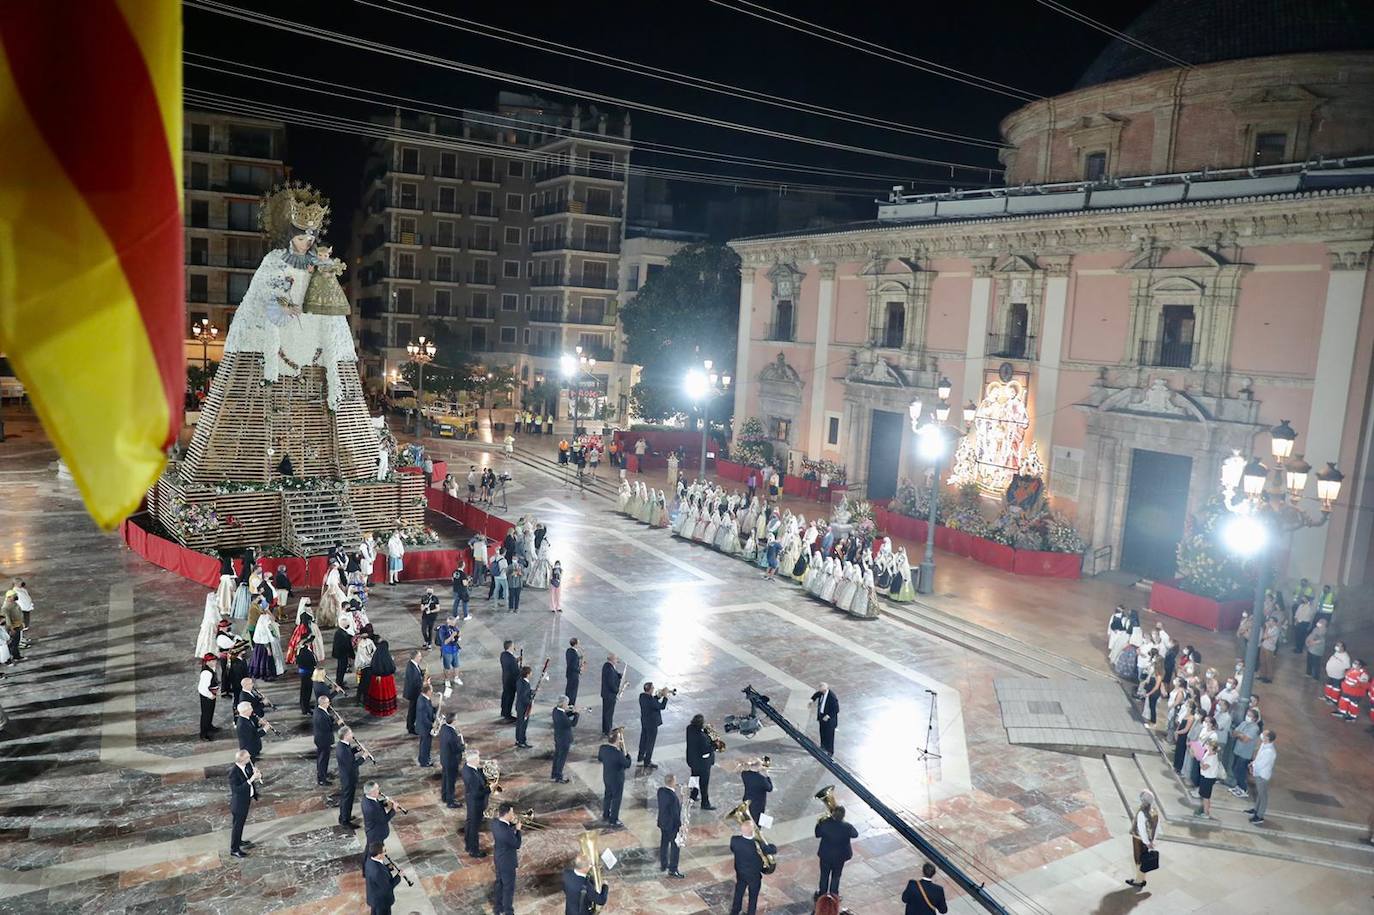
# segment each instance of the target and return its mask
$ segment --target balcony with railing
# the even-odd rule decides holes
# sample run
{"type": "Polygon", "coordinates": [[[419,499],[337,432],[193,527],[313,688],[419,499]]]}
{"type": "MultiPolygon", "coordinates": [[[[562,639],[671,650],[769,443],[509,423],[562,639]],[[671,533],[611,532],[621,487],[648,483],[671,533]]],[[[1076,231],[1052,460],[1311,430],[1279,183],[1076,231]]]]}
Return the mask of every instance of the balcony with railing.
{"type": "Polygon", "coordinates": [[[572,324],[593,325],[602,326],[615,324],[615,310],[603,307],[584,307],[580,309],[572,308],[567,309],[565,322],[572,324]]]}
{"type": "Polygon", "coordinates": [[[429,279],[434,282],[456,283],[461,281],[461,272],[453,268],[436,268],[429,270],[429,279]]]}
{"type": "Polygon", "coordinates": [[[1016,334],[988,334],[985,355],[989,357],[1034,361],[1037,357],[1037,342],[1034,335],[1016,334]]]}
{"type": "Polygon", "coordinates": [[[793,321],[788,320],[784,321],[775,321],[769,324],[764,339],[768,341],[783,342],[790,342],[795,340],[795,325],[793,321]]]}
{"type": "Polygon", "coordinates": [[[501,214],[501,209],[493,204],[483,204],[475,202],[469,206],[467,211],[469,216],[480,218],[499,218],[501,214]]]}
{"type": "Polygon", "coordinates": [[[562,164],[545,166],[535,169],[535,183],[543,183],[566,177],[581,177],[613,181],[624,181],[624,174],[621,165],[612,163],[608,165],[596,164],[582,164],[575,165],[562,164]]]}
{"type": "Polygon", "coordinates": [[[490,305],[477,305],[469,304],[466,310],[467,318],[475,320],[494,320],[496,309],[490,305]]]}
{"type": "Polygon", "coordinates": [[[474,239],[466,243],[466,250],[474,253],[487,254],[496,254],[499,250],[494,240],[488,239],[483,240],[479,239],[474,239]]]}
{"type": "Polygon", "coordinates": [[[533,310],[527,313],[527,318],[529,322],[533,323],[556,324],[563,323],[563,315],[561,309],[546,309],[533,310]]]}
{"type": "Polygon", "coordinates": [[[590,204],[581,200],[557,200],[534,207],[531,212],[534,217],[539,217],[562,214],[575,215],[597,216],[618,218],[622,216],[622,208],[618,202],[590,204]]]}
{"type": "Polygon", "coordinates": [[[610,347],[602,346],[591,346],[583,345],[581,355],[597,360],[599,362],[610,362],[614,360],[614,352],[610,347]]]}
{"type": "Polygon", "coordinates": [[[536,240],[531,246],[531,250],[535,252],[544,252],[562,250],[611,254],[620,254],[620,240],[616,238],[603,240],[570,239],[561,237],[556,238],[536,240]]]}
{"type": "Polygon", "coordinates": [[[1195,342],[1177,342],[1142,340],[1139,345],[1139,364],[1143,366],[1156,367],[1191,368],[1194,364],[1198,348],[1195,342]]]}
{"type": "Polygon", "coordinates": [[[434,248],[438,248],[458,250],[461,248],[461,240],[457,235],[449,233],[438,233],[432,237],[431,246],[434,248]]]}
{"type": "Polygon", "coordinates": [[[480,271],[469,271],[466,275],[466,282],[473,285],[495,286],[495,275],[488,272],[480,271]]]}
{"type": "Polygon", "coordinates": [[[418,196],[398,195],[394,197],[383,195],[378,198],[377,204],[378,208],[414,212],[423,212],[426,205],[425,198],[418,196]]]}
{"type": "Polygon", "coordinates": [[[615,290],[617,286],[617,278],[601,273],[592,273],[584,272],[579,277],[571,276],[567,285],[579,288],[601,290],[615,290]]]}

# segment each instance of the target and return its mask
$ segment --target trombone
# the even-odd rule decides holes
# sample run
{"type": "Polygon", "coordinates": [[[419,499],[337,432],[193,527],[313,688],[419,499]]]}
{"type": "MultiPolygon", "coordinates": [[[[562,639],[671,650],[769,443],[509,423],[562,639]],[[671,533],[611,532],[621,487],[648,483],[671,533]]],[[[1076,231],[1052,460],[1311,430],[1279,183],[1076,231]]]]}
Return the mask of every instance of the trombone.
{"type": "Polygon", "coordinates": [[[549,828],[547,824],[537,821],[534,808],[528,808],[523,811],[518,811],[517,816],[522,829],[539,830],[543,830],[549,828]]]}

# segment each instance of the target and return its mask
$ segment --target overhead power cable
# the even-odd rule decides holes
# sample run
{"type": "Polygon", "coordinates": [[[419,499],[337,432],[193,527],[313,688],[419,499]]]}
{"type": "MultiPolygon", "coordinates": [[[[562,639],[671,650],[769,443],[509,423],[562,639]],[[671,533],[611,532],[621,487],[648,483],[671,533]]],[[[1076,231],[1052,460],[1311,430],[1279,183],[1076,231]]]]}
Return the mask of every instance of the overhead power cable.
{"type": "MultiPolygon", "coordinates": [[[[474,152],[528,161],[571,165],[574,161],[570,155],[540,152],[529,148],[457,138],[370,121],[341,117],[260,101],[187,88],[184,93],[187,103],[204,109],[281,121],[302,126],[334,131],[357,137],[402,141],[419,146],[474,152]]],[[[852,186],[796,183],[666,168],[630,165],[626,170],[635,174],[726,186],[747,187],[804,193],[832,194],[872,198],[875,191],[852,186]]]]}
{"type": "MultiPolygon", "coordinates": [[[[185,66],[225,76],[254,80],[276,85],[292,85],[306,91],[354,102],[386,105],[425,115],[500,129],[528,130],[539,125],[519,118],[447,105],[311,77],[271,68],[242,63],[188,50],[185,55],[185,66]]],[[[890,174],[848,170],[754,157],[662,143],[635,138],[632,142],[634,148],[654,155],[708,161],[767,171],[780,171],[869,181],[920,183],[949,186],[947,179],[916,179],[890,174]]],[[[565,135],[592,139],[605,138],[593,131],[562,129],[565,135]]]]}
{"type": "Polygon", "coordinates": [[[1008,148],[1008,143],[907,124],[850,112],[749,89],[565,44],[396,0],[386,3],[369,0],[355,0],[361,5],[408,17],[430,24],[437,23],[453,29],[573,59],[676,84],[844,122],[942,141],[995,149],[1008,148]]]}
{"type": "Polygon", "coordinates": [[[852,153],[957,170],[987,173],[987,166],[907,155],[804,136],[677,110],[494,70],[377,42],[357,36],[321,28],[302,29],[300,22],[251,11],[242,10],[216,0],[185,0],[185,6],[291,33],[296,38],[307,37],[461,73],[642,111],[724,129],[734,130],[752,135],[796,142],[852,153]]]}
{"type": "Polygon", "coordinates": [[[1153,46],[1124,32],[1113,28],[1083,13],[1055,0],[1035,0],[1041,5],[1129,45],[1152,55],[1174,66],[1186,69],[1192,69],[1192,63],[1153,46]]]}
{"type": "Polygon", "coordinates": [[[1027,102],[1039,100],[1043,95],[983,77],[818,24],[748,0],[707,0],[715,5],[796,31],[881,59],[980,89],[1027,102]]]}

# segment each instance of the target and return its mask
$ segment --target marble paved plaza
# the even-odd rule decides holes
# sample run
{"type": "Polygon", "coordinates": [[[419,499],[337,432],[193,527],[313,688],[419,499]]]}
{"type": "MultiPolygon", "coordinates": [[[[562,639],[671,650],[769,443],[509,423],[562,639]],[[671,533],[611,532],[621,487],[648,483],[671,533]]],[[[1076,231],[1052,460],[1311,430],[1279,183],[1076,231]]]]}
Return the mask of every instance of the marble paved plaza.
{"type": "MultiPolygon", "coordinates": [[[[811,795],[835,779],[772,726],[748,742],[731,733],[711,786],[719,811],[693,821],[679,882],[659,879],[652,798],[665,772],[685,777],[683,728],[695,712],[716,723],[748,708],[739,690],[755,685],[800,725],[816,682],[828,680],[842,703],[836,758],[1018,912],[1369,912],[1374,883],[1367,874],[1181,845],[1163,845],[1165,867],[1140,894],[1121,884],[1131,869],[1125,810],[1102,758],[1008,744],[993,681],[1021,674],[989,653],[972,651],[890,620],[852,621],[744,564],[619,517],[600,497],[571,494],[553,478],[521,466],[511,486],[509,517],[532,512],[549,526],[554,554],[566,567],[562,615],[549,613],[547,592],[526,590],[519,613],[500,612],[480,594],[465,628],[459,723],[469,743],[500,762],[507,795],[549,827],[526,836],[516,908],[521,914],[562,912],[558,875],[599,813],[597,672],[608,651],[628,661],[630,682],[617,715],[632,745],[639,735],[634,696],[644,679],[677,688],[659,737],[657,774],[633,770],[622,813],[627,829],[601,835],[618,858],[608,913],[728,913],[732,880],[723,812],[739,795],[735,765],[767,752],[780,769],[768,806],[781,856],[777,873],[765,879],[761,912],[810,913],[817,869],[812,828],[822,807],[811,795]],[[497,656],[502,638],[514,638],[530,659],[554,658],[529,730],[533,750],[517,750],[511,729],[498,721],[497,656]],[[592,709],[579,729],[567,786],[549,783],[550,705],[562,688],[564,647],[573,635],[588,649],[581,704],[592,709]],[[935,690],[935,760],[918,761],[931,711],[929,690],[935,690]]],[[[245,861],[228,857],[228,769],[234,748],[227,727],[211,745],[197,741],[193,649],[205,591],[137,559],[91,525],[72,486],[55,479],[53,454],[32,422],[10,420],[0,460],[0,573],[25,575],[37,602],[34,649],[0,684],[0,701],[11,720],[0,741],[0,912],[364,912],[358,862],[361,834],[340,830],[314,782],[307,720],[294,710],[295,678],[263,687],[282,709],[268,716],[286,735],[265,749],[265,797],[252,808],[246,835],[258,844],[245,861]]],[[[491,861],[459,857],[461,814],[439,802],[437,770],[420,770],[401,715],[379,721],[346,703],[341,712],[380,761],[363,769],[411,811],[395,819],[388,852],[417,882],[399,887],[397,912],[490,913],[491,861]]],[[[924,859],[843,789],[837,793],[861,834],[842,886],[845,905],[857,915],[901,912],[897,896],[924,859]]],[[[401,664],[419,637],[415,604],[423,585],[376,588],[369,611],[401,664]]],[[[455,458],[501,462],[489,452],[448,447],[455,458]]],[[[976,910],[960,897],[951,911],[976,910]]]]}

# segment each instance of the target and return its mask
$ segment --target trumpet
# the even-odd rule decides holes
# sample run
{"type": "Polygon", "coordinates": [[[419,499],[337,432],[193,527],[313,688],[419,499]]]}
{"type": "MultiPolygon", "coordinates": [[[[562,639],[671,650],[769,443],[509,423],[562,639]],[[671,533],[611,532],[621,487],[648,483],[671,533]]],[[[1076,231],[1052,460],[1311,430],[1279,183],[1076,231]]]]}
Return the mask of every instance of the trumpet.
{"type": "Polygon", "coordinates": [[[656,698],[661,699],[667,696],[677,696],[677,689],[675,688],[662,687],[654,693],[656,698]]]}
{"type": "MultiPolygon", "coordinates": [[[[762,831],[755,823],[754,842],[762,864],[762,873],[771,874],[775,872],[777,865],[776,856],[764,851],[764,840],[762,831]]],[[[753,822],[749,809],[747,801],[743,801],[726,815],[725,819],[734,820],[738,823],[753,822]]]]}
{"type": "MultiPolygon", "coordinates": [[[[588,875],[593,890],[599,894],[603,884],[600,868],[600,858],[597,852],[596,841],[596,833],[584,831],[579,840],[580,853],[588,860],[590,869],[588,875]]],[[[602,906],[594,903],[590,907],[593,913],[598,912],[602,906]]]]}
{"type": "Polygon", "coordinates": [[[408,815],[409,811],[402,805],[385,794],[380,794],[379,799],[384,805],[389,804],[398,812],[404,815],[408,815]]]}
{"type": "Polygon", "coordinates": [[[703,725],[703,730],[705,734],[711,742],[713,747],[716,752],[721,752],[726,749],[726,745],[724,741],[709,723],[703,725]]]}
{"type": "Polygon", "coordinates": [[[837,807],[839,806],[834,796],[834,786],[828,786],[814,793],[814,797],[824,803],[827,809],[827,813],[818,818],[818,824],[832,818],[837,807]]]}
{"type": "Polygon", "coordinates": [[[414,883],[392,860],[388,855],[383,852],[383,857],[386,864],[391,873],[402,878],[406,883],[408,887],[412,887],[414,883]]]}

